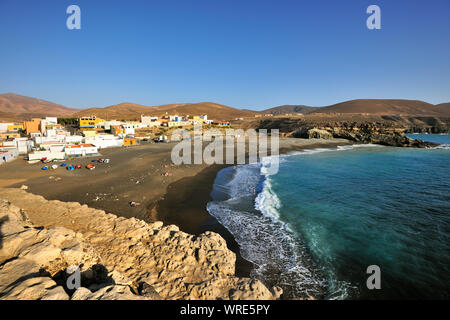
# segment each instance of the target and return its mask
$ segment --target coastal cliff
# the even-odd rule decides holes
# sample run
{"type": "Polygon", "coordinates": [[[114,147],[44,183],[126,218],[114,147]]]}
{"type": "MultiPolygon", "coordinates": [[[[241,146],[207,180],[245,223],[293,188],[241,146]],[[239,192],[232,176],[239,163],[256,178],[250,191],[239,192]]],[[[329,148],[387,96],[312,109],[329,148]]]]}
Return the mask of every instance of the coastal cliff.
{"type": "Polygon", "coordinates": [[[0,299],[173,299],[278,299],[283,291],[277,287],[268,289],[260,280],[235,277],[235,254],[227,248],[225,240],[216,233],[208,232],[195,236],[182,232],[174,225],[164,226],[162,222],[147,223],[134,218],[126,219],[74,202],[49,201],[41,196],[34,195],[20,189],[0,189],[0,299]],[[65,270],[70,266],[79,266],[81,274],[81,286],[76,291],[66,287],[68,275],[65,270]]]}
{"type": "Polygon", "coordinates": [[[426,142],[418,139],[412,139],[404,135],[403,129],[377,127],[376,125],[370,124],[353,125],[338,127],[322,127],[309,129],[307,128],[303,128],[296,130],[293,134],[294,137],[311,139],[312,138],[328,139],[341,138],[359,143],[368,144],[377,144],[389,146],[405,147],[428,148],[438,146],[438,144],[430,142],[426,142]]]}
{"type": "Polygon", "coordinates": [[[414,118],[404,119],[400,117],[384,117],[386,116],[372,119],[360,117],[350,118],[348,120],[334,121],[329,118],[304,119],[280,118],[268,120],[264,120],[259,123],[258,129],[270,129],[279,128],[282,136],[300,138],[313,139],[311,138],[325,139],[342,138],[358,143],[369,144],[377,144],[390,146],[424,148],[436,147],[438,144],[410,138],[404,135],[406,133],[419,132],[442,133],[449,132],[450,128],[450,123],[449,119],[428,118],[414,118]]]}

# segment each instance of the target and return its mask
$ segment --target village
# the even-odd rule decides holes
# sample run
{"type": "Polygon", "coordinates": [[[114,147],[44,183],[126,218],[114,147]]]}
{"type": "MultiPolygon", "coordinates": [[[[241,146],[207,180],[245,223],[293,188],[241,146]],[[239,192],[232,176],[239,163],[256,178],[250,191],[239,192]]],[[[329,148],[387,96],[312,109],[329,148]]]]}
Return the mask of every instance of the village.
{"type": "MultiPolygon", "coordinates": [[[[161,142],[168,142],[167,134],[171,129],[189,127],[198,124],[210,126],[226,127],[230,126],[230,122],[215,122],[206,115],[188,116],[170,115],[166,114],[160,117],[155,116],[141,115],[141,121],[131,121],[105,120],[95,116],[83,117],[76,119],[69,119],[53,117],[37,118],[21,122],[0,122],[0,164],[11,161],[21,156],[31,164],[41,162],[45,164],[55,162],[74,159],[82,157],[91,157],[100,156],[100,150],[105,148],[120,147],[131,147],[142,143],[161,142]]],[[[80,169],[80,166],[68,165],[64,162],[61,166],[69,170],[80,169]]],[[[42,166],[43,170],[58,168],[55,164],[51,166],[42,166]]],[[[96,158],[95,162],[108,162],[109,159],[96,158]]],[[[95,164],[85,166],[89,169],[95,169],[95,164]]]]}

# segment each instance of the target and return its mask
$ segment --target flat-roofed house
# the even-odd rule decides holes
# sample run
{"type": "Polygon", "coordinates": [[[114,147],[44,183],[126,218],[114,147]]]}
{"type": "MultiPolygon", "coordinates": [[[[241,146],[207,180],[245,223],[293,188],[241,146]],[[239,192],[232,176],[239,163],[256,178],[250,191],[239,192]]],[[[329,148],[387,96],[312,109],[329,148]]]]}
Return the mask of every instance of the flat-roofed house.
{"type": "Polygon", "coordinates": [[[7,131],[14,132],[19,132],[24,130],[24,124],[22,123],[17,123],[15,124],[10,125],[7,127],[7,131]]]}
{"type": "Polygon", "coordinates": [[[65,148],[65,152],[67,156],[73,156],[77,157],[82,156],[87,156],[94,155],[98,154],[98,148],[92,144],[81,144],[79,145],[67,145],[65,148]]]}
{"type": "Polygon", "coordinates": [[[158,117],[154,116],[147,116],[141,115],[141,120],[142,124],[146,125],[148,127],[152,127],[159,126],[162,124],[160,123],[162,122],[158,121],[158,117]]]}
{"type": "Polygon", "coordinates": [[[137,145],[137,141],[136,138],[133,138],[127,137],[123,139],[123,146],[130,146],[137,145]]]}
{"type": "Polygon", "coordinates": [[[101,123],[105,122],[104,121],[104,120],[95,116],[91,116],[89,117],[83,117],[79,119],[79,127],[82,128],[94,128],[101,123]]]}
{"type": "Polygon", "coordinates": [[[24,124],[24,128],[27,135],[31,135],[32,133],[36,133],[40,132],[41,119],[39,118],[32,118],[32,120],[30,121],[25,121],[24,124]]]}
{"type": "Polygon", "coordinates": [[[12,125],[14,125],[14,123],[0,123],[0,133],[4,133],[8,131],[8,127],[12,125]]]}
{"type": "Polygon", "coordinates": [[[9,148],[4,148],[0,147],[0,164],[8,162],[15,159],[19,156],[18,150],[17,149],[9,148]]]}
{"type": "Polygon", "coordinates": [[[47,117],[44,119],[48,122],[46,123],[53,124],[58,124],[57,117],[47,117]]]}

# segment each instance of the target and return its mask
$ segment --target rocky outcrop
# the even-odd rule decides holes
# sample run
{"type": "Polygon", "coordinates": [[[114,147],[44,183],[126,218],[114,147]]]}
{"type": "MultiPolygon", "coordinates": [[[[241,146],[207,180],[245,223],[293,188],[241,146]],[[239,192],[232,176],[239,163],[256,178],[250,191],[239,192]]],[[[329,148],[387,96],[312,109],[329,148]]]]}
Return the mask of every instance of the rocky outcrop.
{"type": "Polygon", "coordinates": [[[260,129],[271,129],[279,125],[281,130],[285,131],[285,136],[292,136],[298,138],[303,138],[310,139],[314,138],[325,139],[340,138],[364,144],[378,144],[390,146],[407,147],[426,148],[438,146],[438,144],[410,138],[405,136],[406,129],[395,122],[386,120],[383,122],[374,121],[374,122],[364,120],[348,122],[346,121],[338,121],[330,122],[315,120],[305,120],[283,119],[277,119],[272,122],[269,121],[261,122],[260,129]]]}
{"type": "Polygon", "coordinates": [[[329,129],[333,137],[346,139],[360,143],[378,144],[382,145],[403,147],[428,148],[438,146],[439,144],[424,141],[417,139],[412,139],[405,136],[402,129],[390,128],[380,128],[371,124],[365,124],[361,125],[356,125],[344,127],[334,127],[329,129]]]}
{"type": "MultiPolygon", "coordinates": [[[[70,266],[79,266],[84,284],[94,285],[101,287],[109,285],[107,298],[112,299],[122,297],[122,291],[127,292],[124,296],[130,299],[134,296],[130,291],[129,286],[114,283],[114,278],[120,278],[117,273],[111,273],[110,282],[98,279],[98,267],[101,259],[93,247],[83,239],[81,234],[62,227],[46,228],[34,226],[27,217],[26,213],[6,200],[0,200],[1,241],[0,246],[0,299],[41,300],[68,300],[70,296],[64,281],[71,274],[66,274],[65,270],[70,266]]],[[[89,299],[105,298],[104,294],[91,292],[88,288],[79,288],[91,293],[89,299]]]]}
{"type": "Polygon", "coordinates": [[[182,232],[174,225],[164,226],[161,222],[149,223],[133,218],[126,219],[75,203],[67,203],[59,201],[48,201],[44,198],[19,189],[0,189],[0,225],[0,299],[192,299],[278,299],[282,293],[280,288],[267,288],[260,280],[235,277],[235,254],[227,248],[225,241],[220,235],[210,232],[195,236],[182,232]],[[82,277],[82,287],[73,292],[64,287],[68,275],[65,271],[67,266],[80,266],[82,277]]]}
{"type": "Polygon", "coordinates": [[[333,134],[330,132],[326,130],[315,128],[310,129],[304,128],[306,129],[300,129],[293,133],[293,137],[312,139],[333,139],[333,134]]]}

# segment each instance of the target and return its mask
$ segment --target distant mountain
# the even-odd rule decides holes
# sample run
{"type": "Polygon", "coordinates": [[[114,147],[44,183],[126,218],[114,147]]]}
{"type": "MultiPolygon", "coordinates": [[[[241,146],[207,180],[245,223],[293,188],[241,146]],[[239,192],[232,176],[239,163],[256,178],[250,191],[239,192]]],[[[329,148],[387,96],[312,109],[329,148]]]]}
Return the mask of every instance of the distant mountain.
{"type": "Polygon", "coordinates": [[[359,100],[353,100],[340,103],[325,107],[319,108],[313,113],[351,113],[360,114],[383,115],[421,116],[446,116],[445,112],[443,111],[444,107],[438,107],[432,104],[417,100],[406,100],[384,99],[361,99],[359,100]]]}
{"type": "Polygon", "coordinates": [[[279,106],[267,109],[261,112],[265,114],[281,115],[294,113],[298,113],[307,114],[317,110],[317,108],[303,105],[281,105],[283,106],[279,106]]]}
{"type": "Polygon", "coordinates": [[[258,112],[247,110],[242,110],[219,104],[211,102],[201,102],[199,103],[171,104],[156,106],[147,106],[131,103],[123,103],[103,108],[91,108],[83,110],[74,114],[76,117],[95,115],[105,119],[130,120],[139,120],[141,115],[148,115],[161,116],[165,114],[191,115],[196,115],[207,114],[209,119],[218,120],[229,120],[240,117],[246,117],[253,116],[258,112]]]}
{"type": "Polygon", "coordinates": [[[437,105],[436,106],[441,114],[445,115],[450,117],[450,102],[446,103],[442,103],[437,105]]]}
{"type": "Polygon", "coordinates": [[[34,117],[54,116],[65,117],[71,116],[75,112],[79,110],[68,108],[64,106],[40,99],[23,96],[11,93],[10,93],[0,95],[0,119],[9,121],[18,120],[22,120],[34,117]]]}
{"type": "Polygon", "coordinates": [[[131,103],[122,103],[102,108],[74,109],[40,99],[9,93],[0,95],[0,121],[16,121],[28,119],[34,117],[54,116],[63,117],[78,117],[94,115],[105,119],[128,120],[139,120],[142,114],[147,115],[161,116],[165,114],[192,115],[207,114],[209,119],[218,120],[230,120],[243,117],[254,117],[254,115],[270,113],[274,115],[280,115],[300,113],[305,114],[331,113],[385,115],[418,116],[450,117],[450,103],[445,103],[434,105],[421,101],[413,100],[365,99],[348,101],[325,107],[312,107],[301,105],[284,105],[261,111],[255,111],[235,108],[211,102],[170,104],[155,106],[147,106],[131,103]]]}

